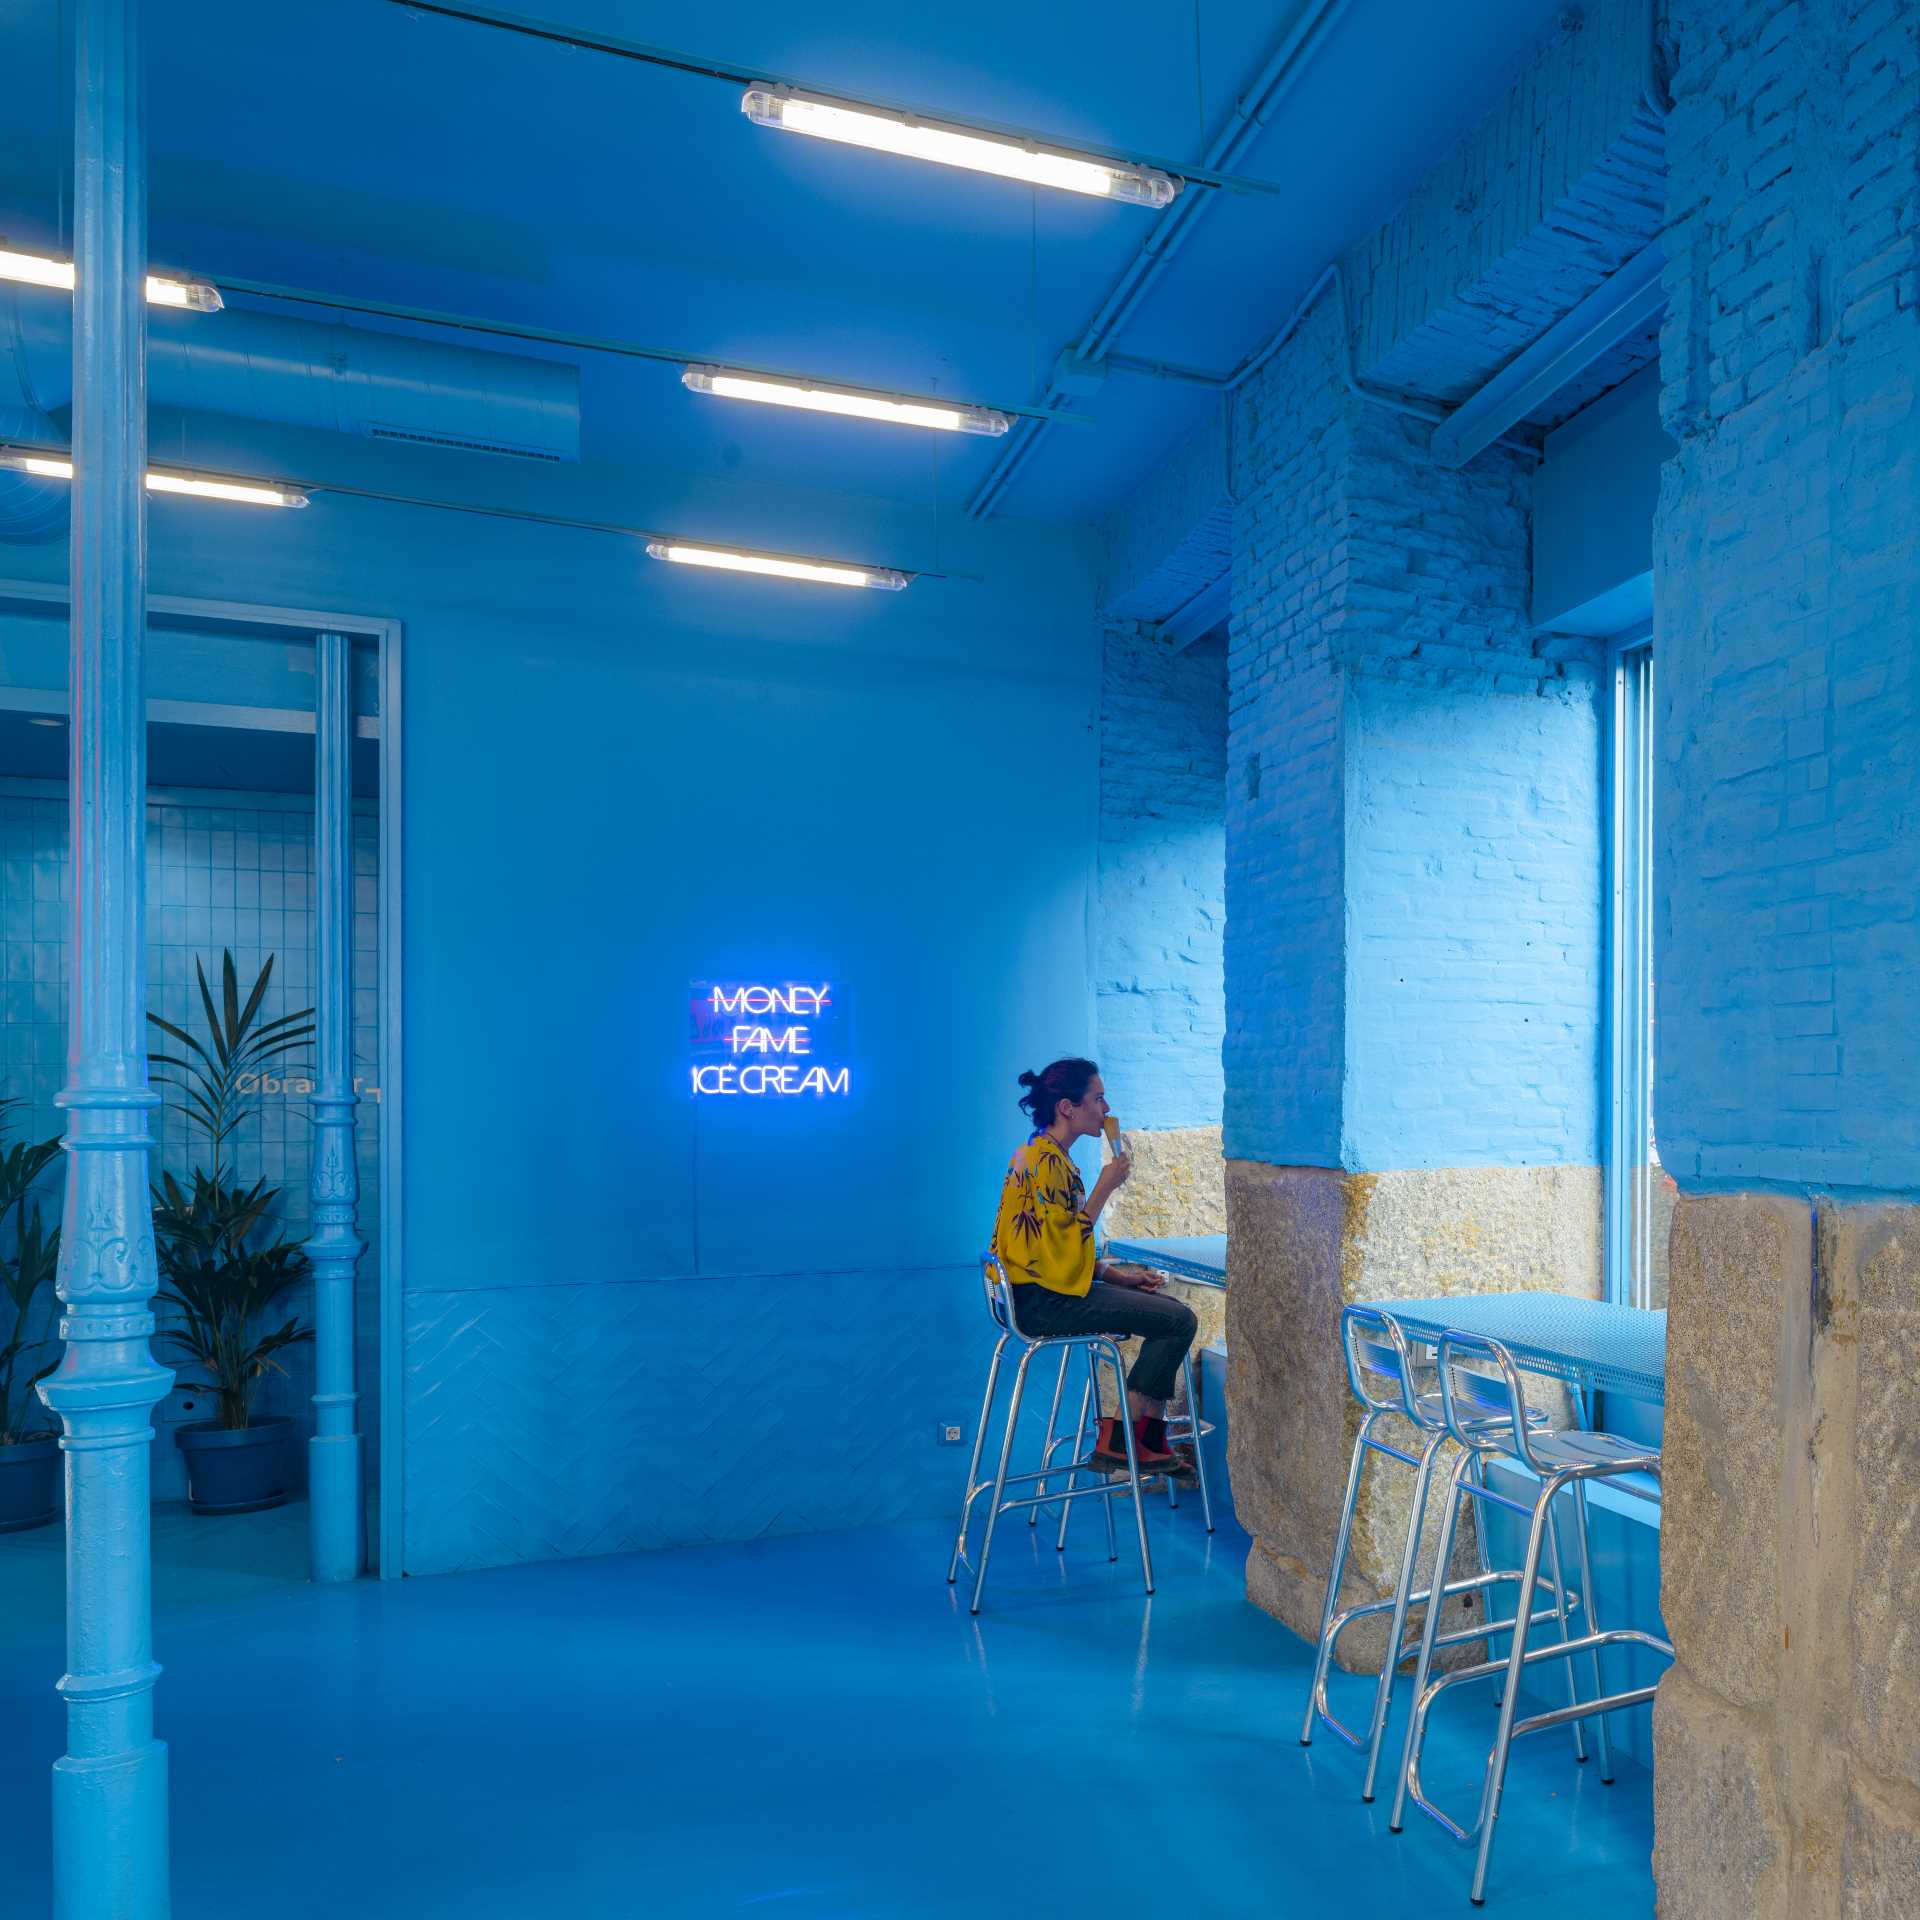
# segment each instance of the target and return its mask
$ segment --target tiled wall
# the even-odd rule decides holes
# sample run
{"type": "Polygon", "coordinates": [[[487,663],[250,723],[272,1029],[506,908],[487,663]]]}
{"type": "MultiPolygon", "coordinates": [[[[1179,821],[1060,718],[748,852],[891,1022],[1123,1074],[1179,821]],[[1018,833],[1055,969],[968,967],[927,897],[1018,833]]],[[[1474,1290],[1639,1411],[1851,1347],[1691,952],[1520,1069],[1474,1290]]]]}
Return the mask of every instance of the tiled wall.
{"type": "MultiPolygon", "coordinates": [[[[268,954],[275,955],[273,980],[257,1017],[262,1022],[312,1005],[313,873],[311,796],[206,791],[157,791],[149,796],[147,827],[148,1004],[151,1011],[199,1036],[206,1029],[194,968],[201,963],[218,1005],[221,951],[231,948],[243,1001],[268,954]]],[[[65,1079],[70,871],[66,795],[59,783],[0,778],[0,947],[4,952],[4,1089],[33,1103],[16,1116],[15,1138],[48,1138],[64,1130],[53,1100],[65,1079]]],[[[378,1218],[378,911],[377,818],[372,802],[361,802],[354,817],[354,1073],[363,1080],[358,1133],[362,1258],[356,1307],[361,1428],[371,1466],[377,1429],[378,1218]]],[[[296,1236],[308,1230],[312,1132],[304,1096],[296,1089],[263,1090],[249,1119],[229,1144],[231,1177],[250,1182],[261,1177],[282,1188],[283,1224],[296,1236]]],[[[163,1086],[156,1165],[184,1180],[208,1159],[205,1139],[190,1126],[172,1090],[163,1086]]],[[[207,1413],[178,1390],[156,1411],[155,1497],[185,1497],[181,1458],[165,1428],[207,1413]]],[[[287,1374],[268,1378],[256,1404],[262,1411],[292,1413],[305,1427],[312,1377],[310,1348],[286,1354],[287,1374]]],[[[311,1051],[294,1052],[279,1080],[310,1078],[311,1051]]],[[[286,1309],[311,1325],[310,1287],[290,1293],[286,1309]]],[[[48,1176],[47,1215],[58,1217],[58,1175],[48,1176]]]]}

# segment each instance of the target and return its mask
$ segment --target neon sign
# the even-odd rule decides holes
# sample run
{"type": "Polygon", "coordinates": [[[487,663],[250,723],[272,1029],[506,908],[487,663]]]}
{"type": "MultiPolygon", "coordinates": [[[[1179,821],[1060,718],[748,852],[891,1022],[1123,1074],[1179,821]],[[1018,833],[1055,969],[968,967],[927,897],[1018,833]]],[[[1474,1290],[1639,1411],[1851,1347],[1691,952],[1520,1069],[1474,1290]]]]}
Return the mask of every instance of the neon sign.
{"type": "Polygon", "coordinates": [[[846,1096],[850,1091],[850,1068],[818,1057],[824,1052],[830,1056],[842,1038],[842,1007],[830,982],[693,982],[689,1001],[691,1066],[690,1078],[693,1095],[768,1098],[846,1096]]]}

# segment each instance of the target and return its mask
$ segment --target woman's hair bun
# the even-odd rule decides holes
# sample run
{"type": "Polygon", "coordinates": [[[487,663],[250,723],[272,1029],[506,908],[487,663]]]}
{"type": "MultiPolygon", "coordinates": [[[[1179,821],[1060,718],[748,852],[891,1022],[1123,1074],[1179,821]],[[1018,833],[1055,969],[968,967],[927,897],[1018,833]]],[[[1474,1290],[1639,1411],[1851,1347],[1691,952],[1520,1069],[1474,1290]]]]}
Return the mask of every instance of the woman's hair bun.
{"type": "Polygon", "coordinates": [[[1028,1090],[1016,1103],[1030,1115],[1036,1127],[1043,1128],[1053,1123],[1061,1099],[1077,1106],[1085,1098],[1089,1082],[1099,1072],[1096,1063],[1076,1056],[1053,1061],[1038,1073],[1022,1072],[1017,1083],[1028,1090]]]}

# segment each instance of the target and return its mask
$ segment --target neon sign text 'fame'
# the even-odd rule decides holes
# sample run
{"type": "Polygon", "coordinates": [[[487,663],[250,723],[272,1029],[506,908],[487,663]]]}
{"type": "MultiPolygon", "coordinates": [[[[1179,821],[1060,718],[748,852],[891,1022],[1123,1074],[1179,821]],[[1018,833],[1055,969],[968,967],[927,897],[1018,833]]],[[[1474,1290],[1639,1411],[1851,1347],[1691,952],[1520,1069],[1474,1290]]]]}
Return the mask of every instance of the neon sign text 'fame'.
{"type": "Polygon", "coordinates": [[[845,1095],[850,1092],[850,1069],[813,1062],[817,1040],[831,1046],[838,1013],[830,983],[696,983],[690,1007],[694,1060],[690,1081],[695,1096],[783,1097],[845,1095]]]}

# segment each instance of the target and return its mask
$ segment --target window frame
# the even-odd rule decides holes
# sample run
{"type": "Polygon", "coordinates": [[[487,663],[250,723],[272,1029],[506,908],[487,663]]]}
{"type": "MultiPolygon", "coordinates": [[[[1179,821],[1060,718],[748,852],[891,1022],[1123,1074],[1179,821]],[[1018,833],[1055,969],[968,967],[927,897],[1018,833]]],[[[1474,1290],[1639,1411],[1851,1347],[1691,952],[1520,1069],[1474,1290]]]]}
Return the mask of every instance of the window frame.
{"type": "Polygon", "coordinates": [[[1605,1297],[1614,1303],[1651,1308],[1653,957],[1652,876],[1654,629],[1651,621],[1609,639],[1606,764],[1607,934],[1603,1160],[1605,1297]]]}

